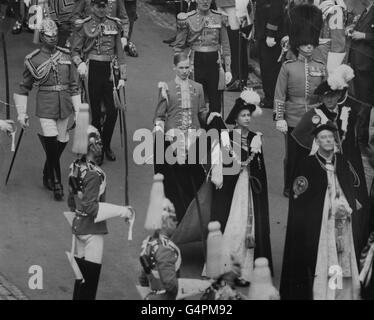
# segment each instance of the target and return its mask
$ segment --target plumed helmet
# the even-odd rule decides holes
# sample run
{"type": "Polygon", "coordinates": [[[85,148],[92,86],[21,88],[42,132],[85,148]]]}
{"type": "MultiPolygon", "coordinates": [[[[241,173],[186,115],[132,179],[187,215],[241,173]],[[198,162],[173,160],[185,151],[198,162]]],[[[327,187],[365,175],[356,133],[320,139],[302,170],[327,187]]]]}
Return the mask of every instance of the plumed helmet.
{"type": "Polygon", "coordinates": [[[57,36],[58,32],[58,29],[56,24],[51,18],[47,17],[43,19],[40,26],[40,33],[47,36],[53,37],[57,36]]]}
{"type": "Polygon", "coordinates": [[[297,55],[298,53],[298,48],[302,45],[308,45],[310,44],[316,47],[319,45],[319,39],[323,23],[322,12],[319,8],[314,5],[308,4],[301,4],[296,6],[291,10],[290,15],[290,33],[289,38],[291,50],[297,55]]]}

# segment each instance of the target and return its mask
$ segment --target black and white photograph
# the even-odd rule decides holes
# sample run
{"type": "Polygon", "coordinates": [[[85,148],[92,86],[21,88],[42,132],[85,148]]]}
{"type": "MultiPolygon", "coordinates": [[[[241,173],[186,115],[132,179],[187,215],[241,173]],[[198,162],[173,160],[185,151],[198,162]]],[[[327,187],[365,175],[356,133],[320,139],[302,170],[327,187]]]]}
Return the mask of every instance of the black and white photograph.
{"type": "Polygon", "coordinates": [[[209,318],[214,315],[239,316],[238,304],[222,300],[374,300],[374,0],[0,0],[0,300],[137,300],[132,310],[135,319],[146,317],[192,319],[198,315],[209,318]]]}

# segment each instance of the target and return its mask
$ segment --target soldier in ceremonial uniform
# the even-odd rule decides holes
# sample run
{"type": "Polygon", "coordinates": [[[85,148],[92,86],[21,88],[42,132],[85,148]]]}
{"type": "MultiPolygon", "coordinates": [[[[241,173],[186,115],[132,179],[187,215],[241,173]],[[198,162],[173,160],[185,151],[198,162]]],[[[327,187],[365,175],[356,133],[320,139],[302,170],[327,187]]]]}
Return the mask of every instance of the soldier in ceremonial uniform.
{"type": "Polygon", "coordinates": [[[226,17],[214,10],[209,10],[212,0],[197,0],[197,10],[186,13],[180,13],[178,16],[178,30],[174,48],[175,52],[180,52],[186,49],[190,51],[190,58],[193,63],[194,80],[202,84],[205,96],[209,102],[209,108],[210,112],[221,112],[221,93],[218,91],[224,89],[224,83],[229,83],[232,78],[230,66],[231,64],[230,49],[226,26],[226,17]],[[224,61],[225,71],[223,71],[222,64],[224,61]]]}
{"type": "Polygon", "coordinates": [[[102,137],[103,143],[103,160],[104,152],[108,160],[115,161],[116,157],[110,146],[112,136],[117,118],[117,111],[115,108],[113,96],[113,73],[114,67],[119,67],[120,79],[116,85],[118,89],[125,85],[126,73],[125,57],[121,45],[121,33],[123,29],[123,25],[120,19],[111,17],[106,15],[108,7],[108,0],[95,0],[91,2],[92,10],[92,14],[84,20],[82,27],[75,34],[72,47],[72,58],[77,67],[80,75],[88,78],[88,85],[89,97],[92,115],[92,125],[98,129],[102,137]],[[104,101],[105,111],[105,120],[102,125],[102,121],[101,102],[104,101]]]}
{"type": "Polygon", "coordinates": [[[40,33],[40,39],[43,44],[41,48],[26,56],[25,61],[25,69],[23,75],[23,80],[20,85],[19,90],[14,95],[14,99],[18,115],[18,119],[24,129],[28,126],[27,103],[29,90],[31,91],[34,84],[38,89],[36,107],[36,115],[40,120],[42,132],[39,136],[45,151],[47,159],[44,166],[43,175],[43,183],[46,188],[53,191],[55,200],[61,200],[63,196],[63,188],[61,182],[61,175],[59,159],[69,139],[67,128],[69,116],[75,111],[77,112],[81,101],[77,84],[77,71],[71,59],[69,50],[56,46],[57,42],[57,26],[53,20],[47,18],[42,21],[40,33]]]}
{"type": "Polygon", "coordinates": [[[68,205],[74,216],[72,223],[73,242],[71,251],[74,259],[82,275],[83,279],[76,279],[74,289],[73,300],[95,300],[100,275],[102,263],[104,240],[104,235],[108,233],[106,220],[110,218],[120,217],[128,221],[135,218],[134,210],[129,206],[116,205],[105,202],[105,196],[107,181],[105,173],[97,164],[97,159],[100,158],[102,146],[101,138],[97,129],[91,126],[85,129],[79,128],[82,122],[79,118],[84,115],[78,115],[77,126],[76,130],[80,132],[85,132],[88,134],[78,135],[74,136],[73,152],[83,155],[71,164],[69,176],[69,192],[68,205]]]}
{"type": "Polygon", "coordinates": [[[142,270],[139,279],[140,286],[149,287],[151,291],[145,299],[152,300],[175,300],[178,293],[178,283],[179,271],[181,264],[181,254],[179,249],[170,239],[175,231],[177,224],[177,219],[173,204],[164,196],[163,187],[163,175],[157,173],[154,177],[154,183],[151,190],[150,200],[145,225],[146,229],[154,232],[153,236],[149,236],[143,241],[140,259],[142,270]]]}
{"type": "MultiPolygon", "coordinates": [[[[121,42],[123,47],[127,46],[128,42],[127,40],[129,36],[129,20],[123,0],[108,0],[107,11],[107,15],[111,17],[115,17],[121,20],[121,42]]],[[[78,0],[76,2],[70,18],[71,22],[79,29],[86,20],[86,18],[92,15],[92,0],[78,0]]]]}
{"type": "Polygon", "coordinates": [[[289,136],[304,114],[309,110],[319,105],[319,97],[313,93],[317,87],[324,79],[326,75],[325,64],[312,58],[314,48],[318,45],[320,31],[322,26],[322,13],[315,5],[303,4],[295,7],[291,13],[291,24],[290,43],[291,49],[297,58],[286,61],[281,68],[276,85],[274,103],[274,118],[276,122],[276,129],[286,135],[286,148],[284,164],[285,176],[284,195],[288,196],[291,182],[290,177],[292,169],[295,165],[294,161],[295,145],[293,139],[289,139],[289,136]]]}

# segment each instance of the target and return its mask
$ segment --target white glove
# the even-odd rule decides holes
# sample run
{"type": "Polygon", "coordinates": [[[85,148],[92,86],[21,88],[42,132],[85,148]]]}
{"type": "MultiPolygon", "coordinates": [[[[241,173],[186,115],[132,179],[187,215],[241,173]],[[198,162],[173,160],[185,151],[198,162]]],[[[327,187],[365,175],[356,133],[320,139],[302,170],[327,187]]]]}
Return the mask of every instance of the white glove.
{"type": "Polygon", "coordinates": [[[207,119],[207,124],[209,125],[215,116],[216,117],[221,117],[221,114],[217,112],[214,112],[210,113],[207,119]]]}
{"type": "Polygon", "coordinates": [[[154,125],[153,133],[158,132],[156,131],[164,132],[164,121],[159,120],[155,122],[155,127],[154,125]]]}
{"type": "Polygon", "coordinates": [[[14,131],[13,127],[14,121],[12,120],[0,120],[0,130],[5,132],[9,132],[10,133],[14,131]]]}
{"type": "Polygon", "coordinates": [[[277,121],[276,122],[276,129],[283,133],[286,133],[288,130],[288,126],[286,121],[284,120],[279,120],[277,121]]]}
{"type": "Polygon", "coordinates": [[[128,42],[126,37],[122,37],[121,40],[122,47],[123,49],[127,46],[128,42]]]}
{"type": "Polygon", "coordinates": [[[81,62],[78,67],[77,70],[80,76],[82,76],[82,77],[87,75],[88,71],[88,70],[87,66],[85,62],[81,62]]]}
{"type": "Polygon", "coordinates": [[[29,124],[28,120],[29,118],[27,114],[25,113],[21,114],[19,114],[17,118],[17,119],[20,123],[23,129],[27,128],[28,126],[29,128],[29,124]]]}
{"type": "Polygon", "coordinates": [[[266,43],[268,47],[273,47],[276,43],[275,39],[271,37],[267,37],[266,39],[266,43]]]}
{"type": "Polygon", "coordinates": [[[125,80],[121,79],[120,79],[118,83],[117,89],[120,89],[121,87],[125,87],[125,80]]]}
{"type": "Polygon", "coordinates": [[[225,80],[226,84],[230,83],[231,79],[232,81],[232,76],[231,72],[226,72],[225,75],[225,80]]]}
{"type": "Polygon", "coordinates": [[[124,219],[125,219],[126,223],[127,222],[131,220],[135,217],[135,211],[132,206],[123,206],[123,207],[120,213],[120,217],[124,219]]]}
{"type": "Polygon", "coordinates": [[[80,109],[81,103],[81,96],[79,95],[75,95],[71,97],[74,110],[75,114],[75,120],[76,120],[80,109]]]}
{"type": "Polygon", "coordinates": [[[27,101],[28,97],[23,95],[17,94],[15,93],[13,97],[14,97],[14,99],[18,116],[17,119],[20,123],[22,127],[24,129],[29,126],[28,121],[28,116],[26,112],[27,110],[27,101]]]}

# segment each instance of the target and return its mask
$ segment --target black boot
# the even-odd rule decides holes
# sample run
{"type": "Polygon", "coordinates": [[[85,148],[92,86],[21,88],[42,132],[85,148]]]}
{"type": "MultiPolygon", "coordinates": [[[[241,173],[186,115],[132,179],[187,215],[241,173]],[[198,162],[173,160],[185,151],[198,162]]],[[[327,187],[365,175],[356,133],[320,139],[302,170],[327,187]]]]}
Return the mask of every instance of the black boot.
{"type": "Polygon", "coordinates": [[[59,144],[56,137],[43,137],[44,141],[47,158],[47,162],[48,162],[47,166],[49,170],[49,176],[52,181],[52,185],[54,197],[55,200],[60,201],[63,199],[63,188],[61,182],[61,174],[59,158],[60,157],[59,152],[59,144]]]}
{"type": "MultiPolygon", "coordinates": [[[[53,181],[50,176],[50,170],[49,168],[47,159],[46,159],[43,170],[43,184],[45,188],[51,191],[53,190],[53,181]]],[[[47,154],[45,142],[44,138],[46,138],[38,133],[38,137],[43,147],[44,152],[47,154]]]]}
{"type": "Polygon", "coordinates": [[[83,262],[85,270],[84,279],[84,283],[81,283],[79,293],[80,300],[95,300],[100,276],[101,268],[101,264],[94,263],[89,261],[83,260],[83,262]]]}
{"type": "Polygon", "coordinates": [[[84,258],[82,258],[74,257],[83,276],[83,279],[76,279],[75,281],[73,295],[73,300],[82,300],[81,297],[81,289],[84,282],[84,278],[86,273],[85,262],[84,258]]]}
{"type": "MultiPolygon", "coordinates": [[[[46,160],[45,163],[43,171],[43,184],[48,190],[52,191],[53,189],[53,181],[50,176],[49,171],[48,163],[46,160]]],[[[67,142],[63,143],[63,142],[58,141],[58,159],[60,159],[63,152],[67,144],[67,142]]]]}

